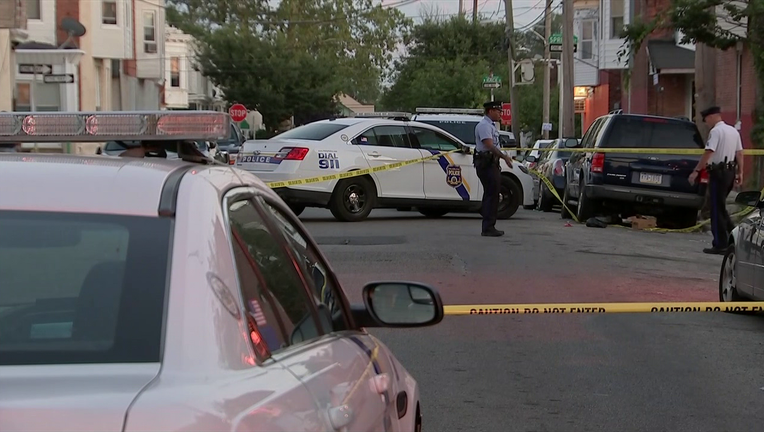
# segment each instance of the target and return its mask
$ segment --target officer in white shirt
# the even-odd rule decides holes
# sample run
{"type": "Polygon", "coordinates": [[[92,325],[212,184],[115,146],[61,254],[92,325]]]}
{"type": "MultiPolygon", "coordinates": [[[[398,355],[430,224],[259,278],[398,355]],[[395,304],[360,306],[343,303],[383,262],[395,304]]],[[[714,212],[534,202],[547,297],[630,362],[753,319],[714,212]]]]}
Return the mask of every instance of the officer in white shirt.
{"type": "Polygon", "coordinates": [[[492,101],[484,104],[485,115],[475,128],[475,137],[476,147],[473,159],[473,163],[484,190],[481,211],[483,218],[481,235],[485,236],[498,237],[504,235],[504,231],[496,230],[495,225],[497,219],[500,194],[501,172],[499,160],[503,159],[511,169],[512,165],[512,158],[500,151],[499,133],[494,123],[501,120],[502,102],[492,101]]]}
{"type": "Polygon", "coordinates": [[[717,105],[701,112],[704,122],[711,127],[703,156],[689,178],[690,182],[694,183],[697,179],[699,172],[705,167],[709,173],[709,186],[711,214],[711,227],[714,238],[711,248],[704,249],[704,253],[713,254],[724,254],[729,245],[728,240],[731,232],[734,227],[726,207],[726,200],[735,183],[740,184],[742,180],[743,164],[743,149],[740,134],[735,128],[727,124],[722,120],[721,111],[717,105]]]}

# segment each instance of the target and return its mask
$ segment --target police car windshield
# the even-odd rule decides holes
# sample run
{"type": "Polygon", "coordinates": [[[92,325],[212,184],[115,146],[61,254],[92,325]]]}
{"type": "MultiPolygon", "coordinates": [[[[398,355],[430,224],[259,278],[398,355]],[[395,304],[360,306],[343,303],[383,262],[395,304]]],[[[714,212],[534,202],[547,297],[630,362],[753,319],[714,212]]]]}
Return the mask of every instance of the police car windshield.
{"type": "Polygon", "coordinates": [[[296,139],[316,141],[322,140],[348,127],[348,125],[328,122],[317,122],[300,126],[277,135],[272,139],[296,139]]]}
{"type": "Polygon", "coordinates": [[[479,121],[449,120],[416,120],[419,122],[429,124],[440,128],[453,135],[466,144],[475,145],[475,127],[479,121]]]}
{"type": "Polygon", "coordinates": [[[159,362],[169,251],[172,226],[170,218],[74,213],[11,211],[0,210],[0,365],[159,362]]]}

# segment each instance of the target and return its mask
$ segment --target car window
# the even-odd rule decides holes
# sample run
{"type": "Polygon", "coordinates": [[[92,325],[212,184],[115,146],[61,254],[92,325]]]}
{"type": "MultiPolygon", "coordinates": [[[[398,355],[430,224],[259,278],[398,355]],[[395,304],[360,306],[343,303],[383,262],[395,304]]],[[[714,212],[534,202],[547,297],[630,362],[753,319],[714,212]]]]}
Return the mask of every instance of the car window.
{"type": "Polygon", "coordinates": [[[695,149],[704,147],[702,139],[694,123],[683,121],[649,117],[616,116],[602,147],[615,148],[682,148],[695,149]]]}
{"type": "Polygon", "coordinates": [[[582,138],[581,145],[582,148],[592,148],[596,142],[595,138],[597,135],[599,130],[605,121],[603,117],[595,121],[593,125],[589,128],[582,138]]]}
{"type": "Polygon", "coordinates": [[[295,264],[281,243],[250,200],[242,200],[230,204],[228,208],[229,224],[240,287],[247,312],[256,324],[256,329],[251,336],[256,348],[262,352],[264,343],[271,353],[289,346],[321,335],[316,325],[300,270],[295,264]]]}
{"type": "Polygon", "coordinates": [[[357,145],[378,145],[378,141],[373,128],[364,132],[354,139],[353,143],[357,145]]]}
{"type": "Polygon", "coordinates": [[[171,220],[167,218],[72,213],[0,211],[0,365],[159,362],[171,233],[171,220]]]}
{"type": "Polygon", "coordinates": [[[454,120],[447,120],[417,120],[416,121],[432,125],[444,130],[457,138],[461,141],[467,144],[475,145],[475,128],[479,121],[479,119],[474,121],[454,120]]]}
{"type": "Polygon", "coordinates": [[[306,280],[313,295],[313,300],[317,307],[323,328],[327,331],[341,331],[349,329],[348,320],[343,309],[340,287],[336,283],[326,264],[303,232],[291,222],[289,217],[276,208],[264,201],[263,206],[271,215],[285,237],[292,252],[302,267],[303,274],[307,275],[306,280]]]}
{"type": "Polygon", "coordinates": [[[429,129],[418,127],[412,127],[411,129],[419,144],[420,148],[443,151],[450,151],[459,149],[459,145],[455,142],[441,133],[429,129]]]}
{"type": "Polygon", "coordinates": [[[334,122],[316,122],[303,125],[276,135],[273,139],[297,139],[319,141],[324,139],[348,127],[348,125],[334,122]]]}
{"type": "Polygon", "coordinates": [[[372,129],[376,137],[376,145],[387,147],[397,147],[408,148],[410,147],[406,130],[403,126],[377,126],[372,129]]]}

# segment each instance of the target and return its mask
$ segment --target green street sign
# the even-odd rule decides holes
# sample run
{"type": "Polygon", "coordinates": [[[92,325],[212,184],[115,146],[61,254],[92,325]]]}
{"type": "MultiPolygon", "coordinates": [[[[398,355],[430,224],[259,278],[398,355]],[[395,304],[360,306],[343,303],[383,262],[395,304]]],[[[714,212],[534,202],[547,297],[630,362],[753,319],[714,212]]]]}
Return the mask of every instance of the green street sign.
{"type": "Polygon", "coordinates": [[[250,127],[249,123],[248,123],[245,118],[239,125],[240,128],[243,129],[250,129],[250,127]]]}
{"type": "MultiPolygon", "coordinates": [[[[562,45],[563,41],[563,38],[561,33],[556,33],[549,36],[548,43],[551,45],[562,45]]],[[[578,38],[574,34],[574,44],[578,44],[578,38]]]]}
{"type": "Polygon", "coordinates": [[[501,81],[502,81],[500,76],[484,76],[483,79],[483,83],[501,83],[501,81]]]}

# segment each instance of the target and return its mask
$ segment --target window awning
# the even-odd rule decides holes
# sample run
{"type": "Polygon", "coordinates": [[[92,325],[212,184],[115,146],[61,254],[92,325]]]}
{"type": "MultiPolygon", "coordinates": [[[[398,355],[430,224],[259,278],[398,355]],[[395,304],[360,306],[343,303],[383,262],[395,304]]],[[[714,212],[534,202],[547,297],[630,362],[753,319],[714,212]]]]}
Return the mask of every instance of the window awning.
{"type": "Polygon", "coordinates": [[[695,68],[695,51],[678,46],[674,40],[649,40],[647,46],[647,50],[652,70],[656,73],[661,74],[694,74],[695,68]]]}
{"type": "Polygon", "coordinates": [[[76,49],[15,49],[16,64],[54,65],[62,65],[68,63],[74,65],[79,64],[80,59],[86,53],[82,50],[76,49]]]}

